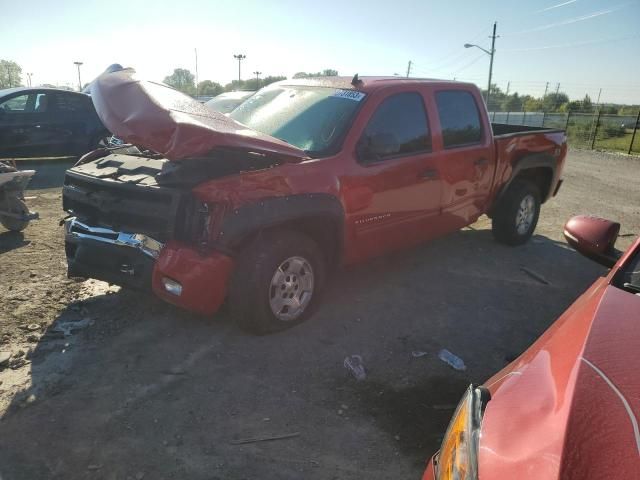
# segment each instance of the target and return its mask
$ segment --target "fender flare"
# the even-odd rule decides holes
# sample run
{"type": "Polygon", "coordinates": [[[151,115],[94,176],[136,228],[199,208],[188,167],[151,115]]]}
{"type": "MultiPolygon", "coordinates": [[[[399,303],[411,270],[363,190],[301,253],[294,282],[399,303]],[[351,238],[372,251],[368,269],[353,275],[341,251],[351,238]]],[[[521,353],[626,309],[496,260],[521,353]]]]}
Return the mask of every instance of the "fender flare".
{"type": "MultiPolygon", "coordinates": [[[[512,172],[510,177],[497,194],[492,206],[491,210],[494,210],[496,206],[504,196],[515,179],[524,171],[536,168],[547,168],[551,170],[551,183],[553,184],[556,175],[557,161],[554,157],[546,153],[535,153],[525,155],[514,162],[512,172]]],[[[543,204],[547,200],[549,195],[548,195],[542,199],[543,204]]],[[[551,193],[551,186],[550,184],[549,194],[551,193]]]]}
{"type": "Polygon", "coordinates": [[[345,213],[340,201],[335,195],[320,193],[300,194],[268,198],[241,206],[226,215],[222,221],[216,242],[216,246],[231,252],[246,238],[256,232],[294,221],[315,218],[328,218],[336,222],[338,229],[338,248],[342,247],[345,213]]]}

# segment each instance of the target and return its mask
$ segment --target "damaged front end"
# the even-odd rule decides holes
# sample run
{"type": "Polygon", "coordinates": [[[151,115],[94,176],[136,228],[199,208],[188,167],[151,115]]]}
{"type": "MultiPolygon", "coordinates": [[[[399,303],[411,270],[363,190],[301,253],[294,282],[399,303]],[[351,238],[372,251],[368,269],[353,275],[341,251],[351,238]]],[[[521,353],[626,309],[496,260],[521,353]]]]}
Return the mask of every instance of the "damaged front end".
{"type": "Polygon", "coordinates": [[[71,215],[65,220],[66,248],[70,276],[97,278],[112,283],[146,289],[150,287],[150,277],[153,266],[167,240],[179,241],[204,251],[208,248],[211,217],[214,213],[207,203],[198,200],[190,193],[193,187],[205,181],[252,169],[269,167],[273,162],[251,158],[251,154],[244,154],[245,162],[240,161],[239,154],[220,152],[210,158],[191,159],[183,162],[172,162],[153,154],[114,152],[103,152],[104,156],[80,162],[66,173],[63,191],[63,209],[71,215]]]}
{"type": "Polygon", "coordinates": [[[278,164],[277,160],[259,154],[219,150],[208,156],[180,161],[170,161],[156,154],[131,150],[125,147],[89,154],[66,172],[63,190],[63,209],[70,215],[65,221],[65,245],[69,277],[94,278],[118,285],[155,293],[166,300],[193,311],[208,313],[215,311],[226,295],[226,279],[231,270],[232,260],[224,253],[215,250],[212,244],[213,229],[221,214],[220,206],[202,201],[192,193],[194,187],[208,181],[246,171],[269,168],[278,164]]]}

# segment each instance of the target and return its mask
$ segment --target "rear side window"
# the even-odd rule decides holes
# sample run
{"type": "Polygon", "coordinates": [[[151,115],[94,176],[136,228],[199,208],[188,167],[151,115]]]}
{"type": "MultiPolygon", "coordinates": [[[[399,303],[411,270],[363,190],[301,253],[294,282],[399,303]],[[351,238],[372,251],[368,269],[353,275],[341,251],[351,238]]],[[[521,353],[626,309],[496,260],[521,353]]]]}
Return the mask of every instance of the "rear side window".
{"type": "Polygon", "coordinates": [[[444,147],[449,148],[474,144],[481,143],[482,139],[482,126],[478,109],[474,98],[469,92],[458,90],[442,91],[436,93],[436,100],[442,131],[444,147]]]}
{"type": "Polygon", "coordinates": [[[365,163],[384,159],[389,157],[414,153],[431,151],[431,140],[426,113],[422,97],[419,93],[402,93],[390,97],[383,101],[371,118],[359,142],[358,149],[359,159],[365,163]]]}
{"type": "Polygon", "coordinates": [[[67,95],[58,93],[56,96],[56,103],[57,111],[60,112],[74,113],[87,111],[87,100],[81,96],[77,95],[67,95]]]}

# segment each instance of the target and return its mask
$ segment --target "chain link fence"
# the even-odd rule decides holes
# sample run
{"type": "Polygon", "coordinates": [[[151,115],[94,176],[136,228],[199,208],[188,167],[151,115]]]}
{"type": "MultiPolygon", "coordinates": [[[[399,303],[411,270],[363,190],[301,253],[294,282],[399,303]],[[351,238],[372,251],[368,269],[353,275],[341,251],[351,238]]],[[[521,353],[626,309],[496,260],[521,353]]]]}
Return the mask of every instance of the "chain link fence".
{"type": "Polygon", "coordinates": [[[591,113],[576,113],[572,112],[564,113],[530,112],[523,111],[509,112],[489,111],[490,118],[493,123],[499,123],[554,128],[560,128],[566,130],[569,144],[585,148],[617,151],[636,155],[640,154],[640,111],[635,115],[602,114],[598,111],[591,113]]]}

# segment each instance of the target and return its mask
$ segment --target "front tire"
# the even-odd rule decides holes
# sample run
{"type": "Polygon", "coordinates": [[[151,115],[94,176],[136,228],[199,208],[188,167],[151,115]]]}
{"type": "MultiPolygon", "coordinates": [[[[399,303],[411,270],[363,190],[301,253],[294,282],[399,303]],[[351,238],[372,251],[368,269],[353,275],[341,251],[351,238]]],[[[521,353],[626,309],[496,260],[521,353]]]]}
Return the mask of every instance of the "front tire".
{"type": "Polygon", "coordinates": [[[307,319],[318,301],[323,284],[326,267],[324,257],[318,245],[308,236],[294,231],[276,230],[261,233],[239,254],[237,266],[231,281],[229,296],[229,305],[236,322],[245,331],[257,334],[266,334],[284,330],[300,323],[307,319]]]}
{"type": "Polygon", "coordinates": [[[539,188],[532,182],[525,180],[515,180],[500,201],[492,217],[492,230],[495,239],[502,243],[513,246],[520,245],[526,243],[532,235],[536,227],[540,212],[541,204],[539,188]]]}
{"type": "MultiPolygon", "coordinates": [[[[4,210],[16,215],[24,217],[29,214],[28,208],[24,201],[16,197],[11,197],[6,199],[4,203],[0,206],[0,210],[4,210]]],[[[30,219],[18,218],[11,216],[0,215],[0,223],[7,229],[11,231],[19,232],[25,229],[28,226],[30,219]]]]}

